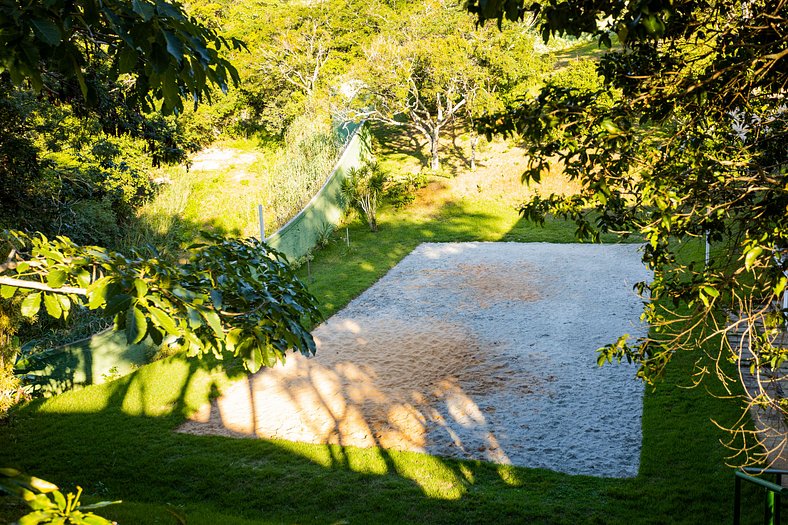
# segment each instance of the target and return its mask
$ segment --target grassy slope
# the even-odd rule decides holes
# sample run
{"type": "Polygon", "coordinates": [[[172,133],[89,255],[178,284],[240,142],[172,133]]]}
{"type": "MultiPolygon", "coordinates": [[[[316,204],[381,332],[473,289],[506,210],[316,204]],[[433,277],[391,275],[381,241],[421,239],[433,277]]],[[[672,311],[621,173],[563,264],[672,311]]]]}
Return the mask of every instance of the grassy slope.
{"type": "MultiPolygon", "coordinates": [[[[724,435],[709,422],[710,415],[722,421],[735,419],[739,409],[698,389],[686,390],[672,385],[685,382],[693,356],[679,356],[670,369],[667,383],[646,392],[643,417],[643,445],[639,477],[627,480],[603,479],[382,450],[175,434],[172,429],[228,379],[224,374],[176,359],[157,362],[117,381],[30,404],[17,413],[11,424],[0,428],[0,465],[12,465],[63,485],[80,484],[90,494],[102,499],[122,499],[126,502],[101,512],[123,523],[175,523],[174,513],[195,524],[306,523],[663,523],[730,522],[733,473],[723,465],[724,451],[717,440],[724,435]]],[[[344,246],[344,230],[340,230],[327,248],[317,253],[311,267],[314,279],[311,285],[328,316],[369,286],[420,242],[482,240],[572,242],[572,227],[552,221],[542,230],[519,221],[509,200],[502,193],[453,191],[464,179],[435,182],[409,210],[383,209],[380,234],[370,234],[357,221],[348,225],[352,246],[344,246]]],[[[0,497],[0,523],[15,511],[0,497]]],[[[758,520],[757,508],[748,518],[758,520]]],[[[751,494],[749,505],[758,505],[751,494]]]]}

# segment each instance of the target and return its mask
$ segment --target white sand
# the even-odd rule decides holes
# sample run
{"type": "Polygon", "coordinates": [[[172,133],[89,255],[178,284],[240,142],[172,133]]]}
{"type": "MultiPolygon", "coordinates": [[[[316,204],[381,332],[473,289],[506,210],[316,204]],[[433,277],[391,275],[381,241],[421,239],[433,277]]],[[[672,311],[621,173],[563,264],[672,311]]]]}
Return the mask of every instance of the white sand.
{"type": "Polygon", "coordinates": [[[179,428],[184,432],[261,437],[365,447],[374,446],[557,470],[565,473],[615,477],[635,476],[639,466],[643,385],[634,379],[634,367],[621,365],[596,366],[596,349],[627,332],[635,338],[646,330],[638,321],[642,303],[632,290],[634,282],[649,279],[634,245],[523,244],[519,243],[451,243],[421,245],[383,278],[314,331],[319,353],[312,360],[293,355],[284,367],[265,370],[231,386],[222,397],[179,428]]]}

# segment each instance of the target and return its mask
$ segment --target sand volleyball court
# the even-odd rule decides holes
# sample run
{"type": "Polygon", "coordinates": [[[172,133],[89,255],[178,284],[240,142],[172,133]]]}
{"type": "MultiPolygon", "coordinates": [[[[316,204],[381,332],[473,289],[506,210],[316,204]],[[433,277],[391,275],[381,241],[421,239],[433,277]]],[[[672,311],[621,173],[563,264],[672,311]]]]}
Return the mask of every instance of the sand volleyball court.
{"type": "Polygon", "coordinates": [[[468,458],[605,477],[628,477],[637,475],[641,441],[642,384],[634,379],[634,367],[623,365],[597,367],[595,350],[627,332],[635,338],[646,331],[638,321],[642,303],[632,290],[633,283],[649,278],[634,245],[593,245],[530,243],[429,243],[420,245],[383,278],[314,331],[319,353],[311,359],[292,354],[285,366],[262,371],[232,385],[221,396],[178,429],[183,432],[244,437],[274,438],[313,443],[419,451],[441,456],[468,458]]]}

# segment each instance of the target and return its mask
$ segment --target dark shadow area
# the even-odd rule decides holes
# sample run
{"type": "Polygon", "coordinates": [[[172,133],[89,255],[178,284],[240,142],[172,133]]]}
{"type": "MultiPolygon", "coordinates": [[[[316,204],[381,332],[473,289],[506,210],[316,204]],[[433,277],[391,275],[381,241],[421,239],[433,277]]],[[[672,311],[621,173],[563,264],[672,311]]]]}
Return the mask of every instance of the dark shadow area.
{"type": "MultiPolygon", "coordinates": [[[[733,474],[724,464],[725,452],[718,440],[724,435],[708,420],[731,421],[739,416],[738,408],[699,389],[689,390],[671,386],[692,369],[694,356],[686,355],[673,360],[666,384],[645,393],[643,413],[643,443],[639,476],[632,479],[611,479],[566,475],[540,469],[519,468],[374,448],[359,448],[343,445],[310,445],[285,441],[190,435],[173,431],[190,415],[243,375],[239,366],[217,361],[173,358],[153,363],[113,382],[22,405],[0,429],[0,466],[13,466],[72,490],[78,484],[98,499],[122,499],[127,503],[98,511],[123,523],[176,523],[168,508],[174,508],[191,523],[413,523],[436,524],[477,523],[726,523],[731,521],[733,474]]],[[[333,314],[387,272],[421,242],[500,241],[535,242],[573,242],[574,225],[549,219],[543,229],[521,220],[499,221],[491,212],[467,202],[437,202],[424,214],[384,209],[380,217],[381,232],[372,233],[357,221],[347,227],[351,246],[346,245],[343,228],[312,260],[313,292],[321,298],[324,315],[333,314]]],[[[745,493],[746,524],[762,520],[761,493],[745,493]]],[[[0,522],[15,519],[6,508],[0,504],[0,522]]],[[[251,392],[254,386],[246,379],[239,386],[251,392]]],[[[320,402],[332,407],[333,401],[323,397],[320,402]]],[[[344,404],[355,402],[346,392],[344,404]]],[[[224,425],[223,413],[214,413],[224,425]]]]}

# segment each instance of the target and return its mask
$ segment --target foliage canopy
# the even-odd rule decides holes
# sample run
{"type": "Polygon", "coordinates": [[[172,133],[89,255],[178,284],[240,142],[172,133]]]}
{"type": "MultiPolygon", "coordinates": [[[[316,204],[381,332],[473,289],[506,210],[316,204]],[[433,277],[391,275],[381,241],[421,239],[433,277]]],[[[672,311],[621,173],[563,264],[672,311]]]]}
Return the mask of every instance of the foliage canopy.
{"type": "MultiPolygon", "coordinates": [[[[37,91],[48,90],[51,77],[75,81],[83,99],[94,100],[95,86],[90,82],[91,72],[106,66],[112,79],[128,75],[128,84],[123,86],[128,105],[152,109],[158,100],[162,101],[161,109],[166,112],[183,109],[183,98],[187,97],[197,102],[210,96],[210,85],[216,85],[225,91],[231,82],[238,82],[237,70],[221,55],[222,49],[242,47],[241,41],[236,39],[227,40],[214,30],[204,26],[185,14],[181,6],[164,0],[102,1],[91,0],[77,3],[60,0],[22,4],[11,0],[4,0],[0,6],[0,73],[7,72],[16,86],[28,81],[37,91]]],[[[64,98],[74,98],[73,86],[67,82],[54,95],[64,98]]]]}
{"type": "MultiPolygon", "coordinates": [[[[784,96],[788,80],[788,5],[785,1],[645,2],[622,3],[605,0],[572,4],[551,0],[528,7],[522,2],[469,2],[469,7],[481,20],[532,17],[543,36],[591,34],[609,49],[599,62],[598,73],[605,81],[601,89],[590,90],[547,84],[537,98],[524,100],[506,112],[485,120],[485,132],[516,133],[528,139],[530,161],[523,180],[536,181],[551,162],[561,162],[567,174],[584,185],[579,196],[540,196],[523,206],[522,215],[540,222],[548,212],[575,220],[580,237],[596,239],[602,231],[638,233],[646,239],[643,261],[656,272],[654,282],[640,285],[655,301],[647,303],[644,316],[655,327],[656,335],[628,344],[624,338],[602,350],[600,361],[626,359],[640,364],[639,376],[650,382],[658,377],[677,350],[697,351],[703,341],[734,331],[745,332],[747,344],[731,347],[723,336],[716,367],[699,369],[697,380],[715,371],[725,384],[742,381],[739,373],[731,374],[724,361],[747,366],[762,380],[754,392],[748,392],[748,401],[787,414],[788,401],[771,393],[766,378],[788,358],[788,349],[773,344],[788,315],[781,303],[788,277],[788,159],[784,145],[788,139],[788,107],[784,96]],[[677,254],[687,242],[708,238],[715,247],[709,264],[679,264],[677,254]],[[665,309],[685,305],[683,330],[666,321],[665,309]],[[622,95],[610,104],[595,103],[613,88],[622,95]],[[616,37],[621,45],[610,47],[616,37]]],[[[744,442],[735,448],[748,450],[750,436],[743,426],[736,429],[744,442]]],[[[747,460],[761,459],[757,452],[747,460]]]]}

